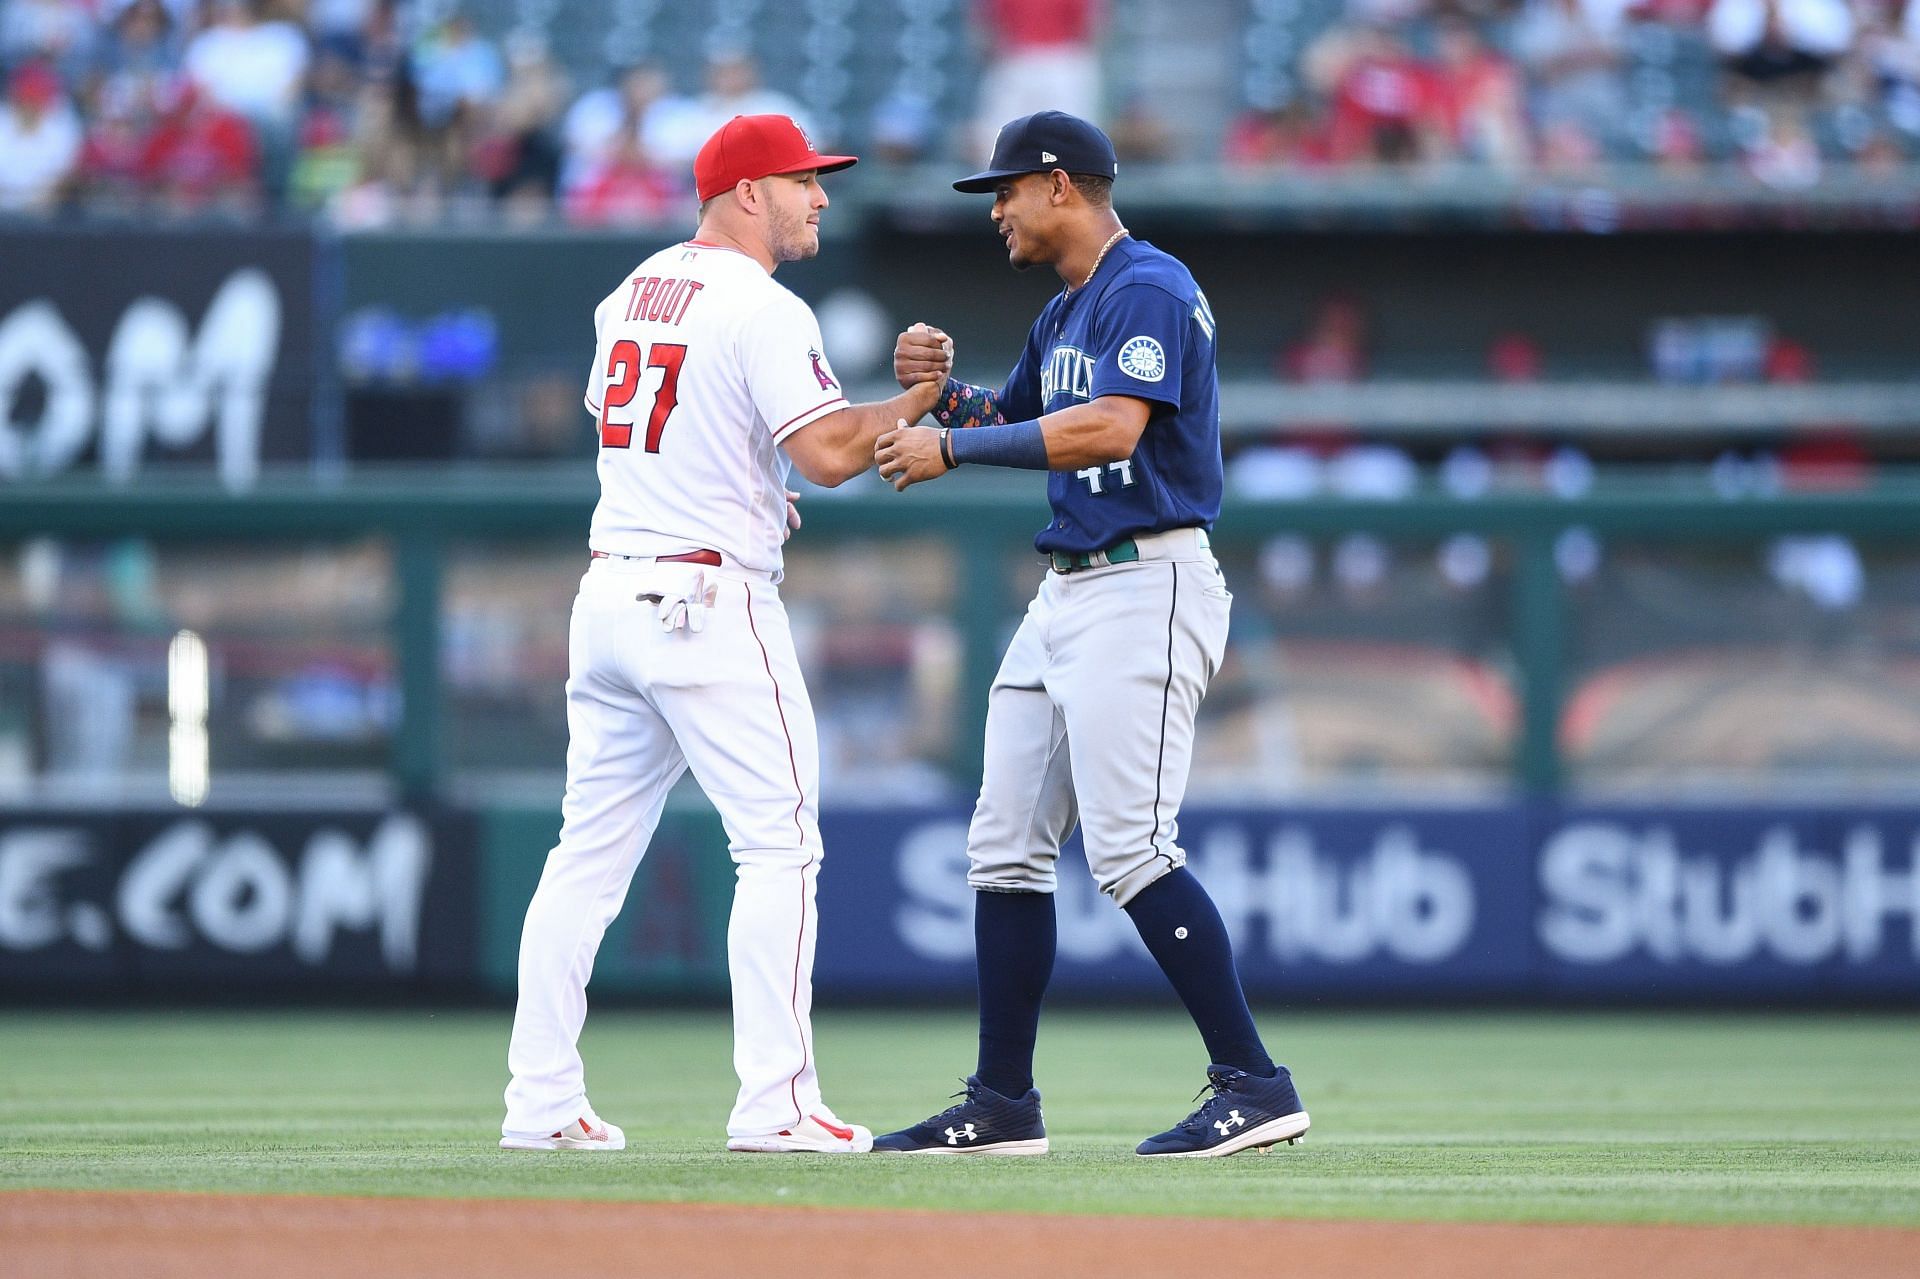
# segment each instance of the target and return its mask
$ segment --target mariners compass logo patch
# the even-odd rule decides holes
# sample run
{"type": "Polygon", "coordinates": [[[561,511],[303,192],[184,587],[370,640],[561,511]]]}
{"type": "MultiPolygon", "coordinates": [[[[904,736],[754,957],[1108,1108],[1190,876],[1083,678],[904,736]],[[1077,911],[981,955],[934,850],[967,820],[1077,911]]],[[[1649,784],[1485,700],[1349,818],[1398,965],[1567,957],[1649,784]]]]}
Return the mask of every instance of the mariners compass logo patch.
{"type": "Polygon", "coordinates": [[[1156,382],[1162,380],[1166,371],[1166,359],[1163,347],[1156,339],[1144,334],[1130,339],[1121,346],[1117,359],[1121,370],[1138,381],[1156,382]]]}

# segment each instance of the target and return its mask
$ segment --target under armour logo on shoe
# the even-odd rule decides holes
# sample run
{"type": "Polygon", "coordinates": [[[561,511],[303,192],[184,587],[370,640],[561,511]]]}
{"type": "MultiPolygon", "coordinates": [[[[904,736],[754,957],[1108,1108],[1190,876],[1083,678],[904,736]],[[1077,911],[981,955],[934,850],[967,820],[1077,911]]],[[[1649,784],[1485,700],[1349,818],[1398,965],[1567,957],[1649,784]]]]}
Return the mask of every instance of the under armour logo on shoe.
{"type": "Polygon", "coordinates": [[[948,1144],[957,1146],[962,1139],[970,1142],[977,1140],[974,1123],[968,1122],[960,1129],[950,1127],[943,1131],[948,1140],[948,1144]]]}
{"type": "Polygon", "coordinates": [[[1229,1134],[1234,1127],[1246,1125],[1246,1121],[1237,1109],[1233,1109],[1226,1120],[1216,1121],[1211,1125],[1224,1137],[1229,1134]]]}

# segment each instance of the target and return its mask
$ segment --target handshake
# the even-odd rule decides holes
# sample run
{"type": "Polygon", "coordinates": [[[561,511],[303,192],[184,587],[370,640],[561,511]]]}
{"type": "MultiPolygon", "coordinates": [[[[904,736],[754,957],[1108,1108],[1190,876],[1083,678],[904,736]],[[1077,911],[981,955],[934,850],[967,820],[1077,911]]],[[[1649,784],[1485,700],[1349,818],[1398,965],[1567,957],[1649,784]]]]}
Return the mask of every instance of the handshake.
{"type": "Polygon", "coordinates": [[[904,390],[911,390],[918,385],[929,382],[938,387],[951,375],[954,361],[954,346],[951,337],[941,330],[917,322],[897,337],[894,355],[894,369],[897,382],[904,390]]]}
{"type": "Polygon", "coordinates": [[[877,438],[874,457],[881,476],[902,491],[910,485],[935,478],[952,468],[942,455],[940,429],[911,424],[933,409],[954,366],[954,346],[950,335],[923,323],[916,323],[898,336],[894,356],[895,379],[907,394],[901,397],[912,416],[899,418],[894,429],[877,438]]]}

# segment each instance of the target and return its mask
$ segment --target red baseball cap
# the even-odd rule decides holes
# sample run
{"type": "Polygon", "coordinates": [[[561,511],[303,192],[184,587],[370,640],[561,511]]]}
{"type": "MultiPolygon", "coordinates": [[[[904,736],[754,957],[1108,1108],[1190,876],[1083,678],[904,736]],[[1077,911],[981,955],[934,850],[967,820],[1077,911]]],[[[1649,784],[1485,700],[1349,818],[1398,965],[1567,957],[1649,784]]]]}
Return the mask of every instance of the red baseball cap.
{"type": "Polygon", "coordinates": [[[840,170],[857,163],[857,157],[818,154],[804,131],[788,116],[777,114],[735,116],[712,135],[700,149],[693,166],[698,199],[706,201],[734,187],[739,181],[816,170],[822,173],[840,170]]]}

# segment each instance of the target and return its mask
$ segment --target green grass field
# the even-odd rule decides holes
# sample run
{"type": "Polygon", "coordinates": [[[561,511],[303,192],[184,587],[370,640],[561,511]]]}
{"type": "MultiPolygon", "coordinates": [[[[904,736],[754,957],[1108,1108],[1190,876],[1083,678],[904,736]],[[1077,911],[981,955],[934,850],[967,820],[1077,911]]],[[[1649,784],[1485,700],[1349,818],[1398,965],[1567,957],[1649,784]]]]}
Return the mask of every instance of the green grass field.
{"type": "MultiPolygon", "coordinates": [[[[630,1135],[624,1157],[515,1156],[495,1150],[508,1017],[504,1013],[376,1014],[0,1014],[0,1190],[42,1187],[465,1197],[548,1197],[1201,1216],[1600,1221],[1867,1223],[1920,1226],[1920,1019],[1881,1016],[1519,1015],[1265,1015],[1263,1025],[1298,1079],[1316,1125],[1303,1145],[1216,1161],[1143,1161],[1129,1154],[1134,1141],[1184,1115],[1204,1064],[1196,1036],[1178,1015],[1051,1013],[1043,1027],[1039,1072],[1055,1154],[1043,1159],[960,1160],[728,1156],[720,1147],[734,1083],[723,1014],[602,1012],[590,1018],[584,1043],[595,1106],[630,1135]]],[[[940,1106],[972,1061],[972,1017],[946,1012],[823,1014],[816,1027],[828,1099],[842,1115],[881,1130],[914,1121],[940,1106]]]]}

